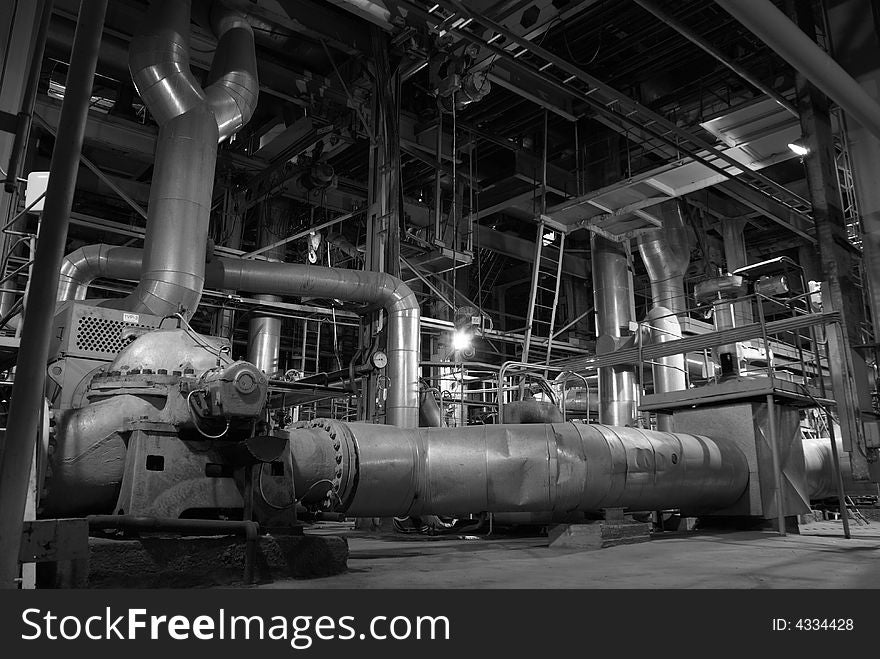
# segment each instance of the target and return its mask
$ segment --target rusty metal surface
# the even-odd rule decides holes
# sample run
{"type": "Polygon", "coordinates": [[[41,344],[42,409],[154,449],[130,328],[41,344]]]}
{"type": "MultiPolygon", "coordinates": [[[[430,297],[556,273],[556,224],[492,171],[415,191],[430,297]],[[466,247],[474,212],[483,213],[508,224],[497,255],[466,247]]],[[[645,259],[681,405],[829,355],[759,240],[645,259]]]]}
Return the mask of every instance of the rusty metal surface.
{"type": "Polygon", "coordinates": [[[87,519],[49,519],[24,522],[19,559],[22,563],[33,562],[45,562],[66,560],[87,559],[89,555],[88,541],[89,529],[87,519]]]}

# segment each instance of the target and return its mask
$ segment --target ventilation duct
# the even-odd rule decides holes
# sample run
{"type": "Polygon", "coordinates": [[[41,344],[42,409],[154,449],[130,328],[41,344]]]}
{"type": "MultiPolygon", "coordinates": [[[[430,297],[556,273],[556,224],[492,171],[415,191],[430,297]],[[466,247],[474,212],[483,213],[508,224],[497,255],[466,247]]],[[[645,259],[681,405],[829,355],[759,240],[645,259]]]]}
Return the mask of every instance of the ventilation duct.
{"type": "Polygon", "coordinates": [[[639,239],[639,250],[647,272],[651,286],[653,305],[665,307],[675,314],[679,314],[685,311],[687,307],[684,279],[689,263],[690,257],[692,233],[685,223],[680,200],[671,200],[654,207],[662,221],[662,227],[643,234],[639,239]]]}
{"type": "Polygon", "coordinates": [[[189,47],[190,1],[158,0],[151,5],[144,29],[132,41],[129,60],[132,79],[138,92],[160,127],[149,204],[142,271],[137,288],[124,301],[108,301],[106,305],[163,316],[179,312],[189,318],[198,306],[204,282],[205,255],[218,142],[227,138],[247,122],[255,109],[258,93],[256,62],[252,29],[240,15],[214,3],[212,10],[212,25],[219,40],[210,77],[213,82],[203,91],[190,70],[189,47]]]}
{"type": "MultiPolygon", "coordinates": [[[[622,342],[622,338],[631,335],[630,324],[633,320],[631,278],[628,255],[623,245],[594,235],[591,248],[593,275],[594,297],[597,320],[597,355],[616,351],[622,342]]],[[[621,365],[599,369],[599,423],[617,426],[631,425],[636,415],[634,370],[632,365],[621,365]]]]}
{"type": "MultiPolygon", "coordinates": [[[[652,374],[654,393],[659,394],[686,389],[685,356],[681,354],[658,358],[652,365],[652,374]]],[[[646,319],[649,338],[652,344],[661,343],[682,338],[681,326],[678,319],[670,310],[660,306],[655,306],[649,312],[646,319]]],[[[657,430],[672,432],[674,428],[673,414],[657,414],[657,430]]]]}
{"type": "MultiPolygon", "coordinates": [[[[652,343],[664,342],[682,337],[680,323],[676,315],[686,312],[687,302],[684,281],[690,258],[692,233],[685,223],[682,202],[676,199],[662,203],[655,208],[662,221],[662,227],[644,234],[639,238],[639,250],[650,281],[652,296],[652,308],[648,315],[649,335],[652,343]]],[[[659,359],[652,367],[654,393],[662,393],[686,389],[685,355],[675,355],[659,359]]],[[[672,415],[659,414],[657,420],[659,430],[673,431],[672,415]]]]}

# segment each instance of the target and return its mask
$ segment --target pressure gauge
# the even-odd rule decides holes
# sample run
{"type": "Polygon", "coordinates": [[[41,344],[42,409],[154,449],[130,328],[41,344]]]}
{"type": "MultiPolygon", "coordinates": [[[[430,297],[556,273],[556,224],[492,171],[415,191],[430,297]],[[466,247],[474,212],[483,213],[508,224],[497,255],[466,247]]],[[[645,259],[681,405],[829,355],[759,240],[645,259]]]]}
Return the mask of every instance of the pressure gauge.
{"type": "Polygon", "coordinates": [[[382,369],[386,367],[388,362],[388,358],[385,352],[381,351],[375,351],[371,356],[371,361],[374,367],[378,369],[382,369]]]}

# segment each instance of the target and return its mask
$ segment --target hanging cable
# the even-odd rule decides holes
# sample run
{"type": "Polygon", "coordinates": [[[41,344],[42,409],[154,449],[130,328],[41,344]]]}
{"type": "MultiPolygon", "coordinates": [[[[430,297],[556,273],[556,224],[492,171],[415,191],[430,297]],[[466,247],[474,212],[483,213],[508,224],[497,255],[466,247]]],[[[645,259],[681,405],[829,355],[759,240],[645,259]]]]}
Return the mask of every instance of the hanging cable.
{"type": "Polygon", "coordinates": [[[201,435],[209,439],[219,439],[226,435],[230,428],[231,423],[229,419],[227,419],[225,428],[220,434],[214,435],[205,432],[199,425],[197,414],[192,404],[191,399],[192,395],[198,390],[191,390],[187,396],[187,405],[191,418],[196,429],[201,435]]]}

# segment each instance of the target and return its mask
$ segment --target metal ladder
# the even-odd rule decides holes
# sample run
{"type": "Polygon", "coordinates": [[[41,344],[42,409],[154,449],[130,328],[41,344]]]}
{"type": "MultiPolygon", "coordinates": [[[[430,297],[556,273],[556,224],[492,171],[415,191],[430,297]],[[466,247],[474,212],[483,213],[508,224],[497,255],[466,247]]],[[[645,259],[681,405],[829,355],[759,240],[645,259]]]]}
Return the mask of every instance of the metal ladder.
{"type": "Polygon", "coordinates": [[[303,321],[303,331],[301,347],[300,364],[300,371],[305,374],[312,375],[320,372],[320,345],[321,321],[312,321],[305,319],[303,321]],[[315,370],[307,370],[307,364],[310,360],[313,365],[315,370]],[[314,350],[314,356],[311,358],[308,357],[310,350],[314,350]],[[310,330],[313,324],[315,328],[310,330]],[[310,341],[310,335],[313,339],[310,341]]]}
{"type": "Polygon", "coordinates": [[[552,340],[556,319],[564,251],[565,233],[561,231],[554,231],[555,240],[545,240],[545,235],[548,230],[553,230],[542,218],[537,228],[537,235],[535,243],[535,253],[523,346],[522,361],[528,363],[533,352],[537,352],[532,345],[532,339],[537,338],[546,339],[543,357],[544,365],[549,364],[552,351],[552,340]],[[558,247],[554,244],[558,239],[558,247]]]}
{"type": "Polygon", "coordinates": [[[578,67],[454,0],[401,0],[403,4],[427,22],[439,33],[452,33],[493,53],[510,68],[540,79],[557,90],[586,104],[596,111],[602,121],[623,133],[635,136],[645,151],[673,161],[688,157],[728,177],[735,175],[736,179],[787,208],[812,224],[812,207],[809,201],[727,155],[711,144],[600,81],[578,67]],[[475,23],[486,30],[470,31],[467,27],[475,23]],[[500,40],[505,43],[504,49],[494,43],[500,40]]]}

